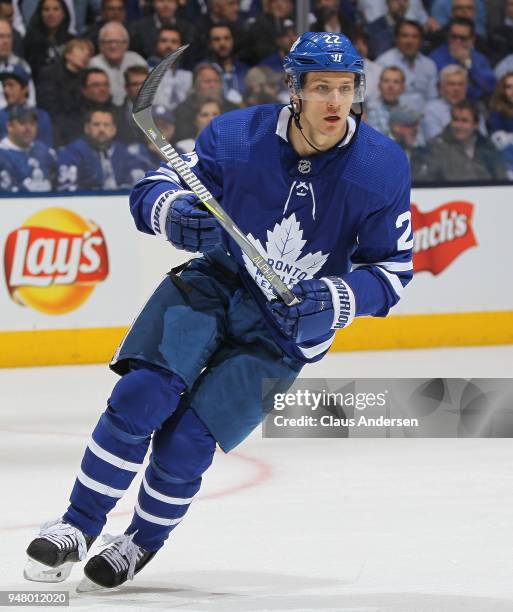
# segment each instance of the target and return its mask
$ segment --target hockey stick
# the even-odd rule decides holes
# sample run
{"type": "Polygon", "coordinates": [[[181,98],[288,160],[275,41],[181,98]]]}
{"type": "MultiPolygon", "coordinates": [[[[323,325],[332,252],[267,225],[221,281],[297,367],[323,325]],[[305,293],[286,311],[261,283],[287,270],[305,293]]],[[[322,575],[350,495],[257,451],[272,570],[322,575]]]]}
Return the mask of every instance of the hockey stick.
{"type": "Polygon", "coordinates": [[[228,233],[270,284],[281,299],[288,306],[298,303],[298,299],[276,273],[266,260],[227,214],[213,196],[182,159],[174,148],[166,140],[155,124],[152,115],[152,106],[155,94],[162,79],[167,70],[173,65],[189,45],[184,45],[161,61],[146,78],[139,92],[133,105],[133,117],[138,126],[150,141],[154,143],[159,150],[161,155],[170,165],[191,190],[198,196],[208,210],[215,216],[222,227],[228,233]]]}

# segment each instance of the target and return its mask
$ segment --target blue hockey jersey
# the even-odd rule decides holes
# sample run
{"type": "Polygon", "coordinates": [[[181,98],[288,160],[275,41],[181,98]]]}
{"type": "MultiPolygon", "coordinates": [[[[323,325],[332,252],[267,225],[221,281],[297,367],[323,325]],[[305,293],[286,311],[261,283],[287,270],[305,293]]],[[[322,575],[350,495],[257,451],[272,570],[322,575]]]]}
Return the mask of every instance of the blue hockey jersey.
{"type": "MultiPolygon", "coordinates": [[[[398,145],[362,122],[357,129],[355,119],[348,117],[348,134],[339,145],[322,154],[300,158],[288,141],[287,131],[291,117],[289,108],[278,105],[263,105],[230,112],[215,118],[197,140],[195,152],[182,157],[287,284],[291,286],[304,278],[341,277],[353,292],[352,316],[386,316],[392,306],[400,299],[403,289],[413,276],[410,201],[410,170],[406,156],[398,145]]],[[[172,169],[164,163],[158,170],[149,173],[133,189],[130,200],[131,210],[139,231],[162,235],[170,198],[161,195],[187,189],[172,169]]],[[[335,331],[298,346],[280,333],[265,303],[274,297],[271,287],[231,238],[225,233],[225,248],[237,261],[245,284],[257,301],[275,339],[287,353],[306,362],[319,360],[330,347],[335,331]]]]}
{"type": "Polygon", "coordinates": [[[56,172],[56,163],[55,152],[37,139],[28,149],[21,149],[12,143],[6,136],[0,143],[0,191],[16,193],[25,192],[43,192],[52,190],[56,172]]]}
{"type": "Polygon", "coordinates": [[[112,190],[129,188],[138,180],[142,178],[148,167],[143,158],[130,152],[129,147],[123,143],[115,141],[106,149],[102,151],[97,150],[84,138],[79,138],[68,145],[61,147],[58,151],[57,161],[58,167],[58,189],[62,191],[93,190],[112,190]]]}

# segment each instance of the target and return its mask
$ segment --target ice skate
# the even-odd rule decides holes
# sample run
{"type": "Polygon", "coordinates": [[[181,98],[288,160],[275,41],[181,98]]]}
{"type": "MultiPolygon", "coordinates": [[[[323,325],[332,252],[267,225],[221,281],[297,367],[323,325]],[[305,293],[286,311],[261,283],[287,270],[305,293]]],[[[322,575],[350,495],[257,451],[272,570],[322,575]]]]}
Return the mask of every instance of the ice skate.
{"type": "Polygon", "coordinates": [[[114,536],[108,535],[103,536],[104,543],[110,545],[97,555],[93,556],[87,563],[84,569],[85,576],[77,588],[77,592],[88,592],[100,589],[113,588],[119,586],[128,580],[133,580],[134,576],[153,558],[156,553],[144,550],[132,542],[135,534],[114,536]]]}
{"type": "Polygon", "coordinates": [[[28,580],[39,582],[62,582],[68,577],[71,571],[73,564],[86,558],[87,552],[95,538],[84,534],[77,528],[59,519],[42,524],[39,535],[29,545],[26,552],[29,558],[24,570],[24,577],[28,580]]]}

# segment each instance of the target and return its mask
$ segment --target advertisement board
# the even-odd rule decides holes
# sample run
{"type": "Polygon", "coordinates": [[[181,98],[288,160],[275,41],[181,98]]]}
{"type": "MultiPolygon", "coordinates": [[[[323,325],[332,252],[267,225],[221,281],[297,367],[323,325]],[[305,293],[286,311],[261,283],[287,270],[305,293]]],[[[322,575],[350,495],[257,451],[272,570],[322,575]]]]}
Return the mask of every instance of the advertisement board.
{"type": "MultiPolygon", "coordinates": [[[[108,361],[127,328],[155,287],[167,271],[191,256],[174,249],[163,240],[137,231],[130,214],[127,195],[71,196],[60,197],[12,198],[1,200],[0,250],[2,259],[2,273],[0,277],[0,366],[108,361]]],[[[460,187],[441,189],[420,189],[412,191],[412,218],[414,234],[414,279],[405,291],[402,299],[386,319],[360,318],[337,336],[332,350],[347,350],[505,343],[513,343],[513,287],[503,272],[513,259],[513,243],[510,238],[513,221],[513,187],[460,187]]]]}

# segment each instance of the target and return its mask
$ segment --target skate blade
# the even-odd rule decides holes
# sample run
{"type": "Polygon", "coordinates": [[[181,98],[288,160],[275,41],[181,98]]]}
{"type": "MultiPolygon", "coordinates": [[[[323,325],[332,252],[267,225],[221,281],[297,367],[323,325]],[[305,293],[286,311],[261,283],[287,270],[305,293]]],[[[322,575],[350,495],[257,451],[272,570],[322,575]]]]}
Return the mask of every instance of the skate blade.
{"type": "Polygon", "coordinates": [[[76,589],[76,593],[85,593],[97,591],[102,590],[111,590],[92,581],[86,576],[84,576],[79,584],[76,589]]]}
{"type": "Polygon", "coordinates": [[[23,572],[24,578],[30,581],[41,582],[56,583],[64,581],[70,575],[73,563],[66,563],[54,568],[43,564],[29,557],[23,572]]]}

